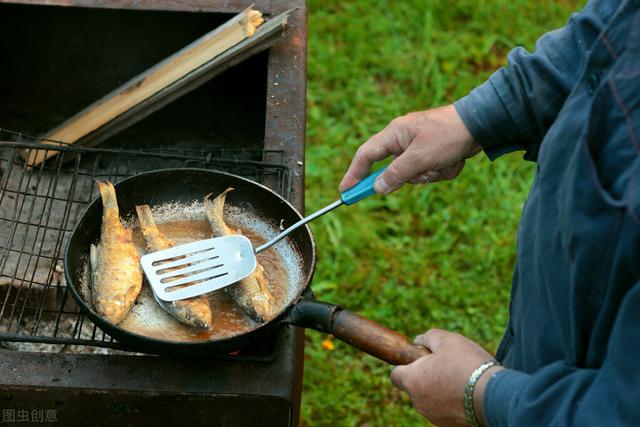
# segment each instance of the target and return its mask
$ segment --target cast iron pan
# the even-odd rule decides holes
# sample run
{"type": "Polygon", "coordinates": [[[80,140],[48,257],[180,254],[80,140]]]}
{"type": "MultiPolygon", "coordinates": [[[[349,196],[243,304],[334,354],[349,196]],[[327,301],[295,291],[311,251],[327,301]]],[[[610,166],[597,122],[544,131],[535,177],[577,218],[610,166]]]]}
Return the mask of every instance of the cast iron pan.
{"type": "MultiPolygon", "coordinates": [[[[102,204],[99,196],[84,211],[69,240],[64,257],[66,279],[75,300],[92,321],[112,337],[133,350],[180,357],[224,355],[257,344],[268,334],[285,324],[297,325],[332,334],[337,338],[393,365],[407,364],[428,353],[426,348],[412,344],[406,337],[336,305],[315,301],[309,289],[316,262],[315,244],[310,230],[306,226],[295,231],[283,241],[298,255],[300,273],[298,279],[288,284],[290,297],[278,315],[272,320],[244,333],[224,338],[183,342],[155,338],[132,332],[107,321],[97,314],[89,298],[85,297],[80,285],[86,270],[86,261],[90,244],[99,242],[102,214],[102,204]]],[[[218,194],[230,186],[236,189],[227,196],[227,203],[250,212],[276,230],[282,222],[285,227],[299,220],[301,216],[287,201],[266,187],[238,176],[217,171],[183,168],[148,172],[124,180],[115,186],[120,210],[121,218],[134,215],[136,205],[145,204],[156,206],[168,203],[189,203],[202,200],[204,195],[211,193],[218,194]]]]}

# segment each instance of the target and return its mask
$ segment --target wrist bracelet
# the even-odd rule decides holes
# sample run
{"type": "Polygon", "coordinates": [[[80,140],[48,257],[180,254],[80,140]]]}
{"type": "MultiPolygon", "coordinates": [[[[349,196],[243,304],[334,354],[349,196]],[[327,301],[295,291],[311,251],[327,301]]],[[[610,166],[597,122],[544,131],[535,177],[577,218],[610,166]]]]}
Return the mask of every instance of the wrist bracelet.
{"type": "Polygon", "coordinates": [[[471,427],[479,427],[479,425],[475,412],[473,404],[473,396],[476,384],[482,374],[490,368],[499,364],[495,360],[491,360],[484,363],[477,368],[470,376],[466,383],[464,393],[464,405],[467,421],[471,427]]]}

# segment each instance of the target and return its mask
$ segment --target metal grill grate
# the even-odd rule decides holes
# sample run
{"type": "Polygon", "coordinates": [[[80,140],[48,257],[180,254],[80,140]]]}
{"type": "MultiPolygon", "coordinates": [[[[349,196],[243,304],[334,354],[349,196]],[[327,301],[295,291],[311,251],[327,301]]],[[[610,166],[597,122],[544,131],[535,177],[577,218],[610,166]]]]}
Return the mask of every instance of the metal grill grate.
{"type": "Polygon", "coordinates": [[[67,239],[85,206],[98,195],[93,178],[109,179],[115,183],[127,177],[149,170],[177,167],[195,167],[226,171],[269,185],[286,198],[290,193],[290,170],[282,164],[283,152],[217,148],[192,150],[186,149],[169,149],[150,152],[119,149],[95,149],[67,146],[46,146],[22,135],[0,129],[0,343],[17,342],[55,344],[48,351],[81,351],[90,347],[123,348],[81,314],[67,289],[62,268],[62,258],[67,239]],[[58,154],[33,169],[26,168],[22,158],[34,150],[41,150],[45,148],[58,154]],[[3,142],[10,138],[16,142],[3,142]]]}

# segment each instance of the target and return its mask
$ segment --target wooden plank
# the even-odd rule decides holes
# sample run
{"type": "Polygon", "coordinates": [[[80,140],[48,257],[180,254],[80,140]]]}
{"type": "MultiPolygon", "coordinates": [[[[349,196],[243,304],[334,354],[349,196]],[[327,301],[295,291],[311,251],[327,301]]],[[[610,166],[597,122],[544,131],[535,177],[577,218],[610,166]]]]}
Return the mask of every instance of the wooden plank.
{"type": "MultiPolygon", "coordinates": [[[[228,49],[254,34],[257,27],[264,22],[261,13],[250,7],[227,22],[112,92],[43,136],[43,142],[55,145],[62,143],[72,144],[124,113],[213,59],[228,49]]],[[[28,166],[33,167],[55,154],[55,152],[35,151],[27,159],[28,166]]]]}

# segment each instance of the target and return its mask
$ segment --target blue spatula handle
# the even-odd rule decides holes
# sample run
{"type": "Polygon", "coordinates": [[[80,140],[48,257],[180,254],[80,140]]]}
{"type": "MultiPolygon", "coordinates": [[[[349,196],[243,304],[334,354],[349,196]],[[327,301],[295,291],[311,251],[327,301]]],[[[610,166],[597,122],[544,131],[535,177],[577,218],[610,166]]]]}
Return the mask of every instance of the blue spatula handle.
{"type": "Polygon", "coordinates": [[[341,198],[344,204],[349,205],[353,204],[371,195],[375,194],[374,185],[376,179],[387,167],[383,167],[365,178],[353,187],[341,193],[341,198]]]}
{"type": "Polygon", "coordinates": [[[269,241],[258,247],[254,251],[256,254],[270,247],[278,242],[294,230],[315,219],[335,209],[343,204],[350,205],[355,203],[375,193],[374,186],[376,177],[381,174],[386,167],[373,173],[345,192],[341,193],[341,200],[338,200],[331,204],[300,220],[286,229],[269,241]]]}

